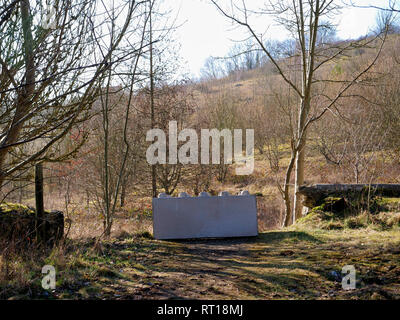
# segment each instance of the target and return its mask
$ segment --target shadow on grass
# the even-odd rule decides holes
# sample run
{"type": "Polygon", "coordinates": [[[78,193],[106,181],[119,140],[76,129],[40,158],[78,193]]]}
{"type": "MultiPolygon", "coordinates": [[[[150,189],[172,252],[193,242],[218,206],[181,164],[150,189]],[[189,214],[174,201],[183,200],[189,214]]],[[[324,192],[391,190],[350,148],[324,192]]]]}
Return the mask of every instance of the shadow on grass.
{"type": "Polygon", "coordinates": [[[305,241],[315,243],[320,243],[324,242],[306,232],[298,231],[275,231],[273,232],[268,232],[259,234],[259,235],[255,242],[263,243],[267,243],[278,242],[285,240],[294,240],[305,241]]]}
{"type": "Polygon", "coordinates": [[[322,243],[322,241],[306,232],[298,231],[272,231],[270,232],[259,233],[259,235],[254,237],[247,237],[225,238],[215,238],[193,239],[180,239],[162,240],[163,242],[170,243],[193,244],[206,244],[211,246],[214,245],[244,244],[259,243],[268,243],[279,242],[284,240],[305,241],[315,243],[322,243]]]}
{"type": "MultiPolygon", "coordinates": [[[[57,292],[78,299],[86,297],[97,299],[107,297],[111,299],[122,295],[126,298],[148,298],[161,297],[175,299],[210,297],[227,298],[249,297],[266,298],[276,291],[286,297],[294,295],[290,290],[297,290],[304,296],[313,296],[316,289],[312,286],[308,288],[308,281],[302,273],[302,270],[316,271],[303,260],[297,260],[297,251],[288,256],[280,254],[283,249],[287,250],[288,243],[280,243],[287,241],[291,244],[292,239],[296,244],[297,249],[302,249],[303,242],[318,243],[322,241],[305,232],[293,231],[272,231],[259,234],[257,237],[160,241],[141,237],[127,237],[123,239],[102,242],[100,251],[94,250],[95,241],[69,241],[65,255],[75,261],[66,268],[61,266],[60,275],[61,282],[57,292]],[[86,294],[80,292],[81,288],[87,290],[86,294]],[[233,288],[226,289],[227,285],[233,288]]],[[[37,298],[40,290],[38,286],[37,298]]]]}

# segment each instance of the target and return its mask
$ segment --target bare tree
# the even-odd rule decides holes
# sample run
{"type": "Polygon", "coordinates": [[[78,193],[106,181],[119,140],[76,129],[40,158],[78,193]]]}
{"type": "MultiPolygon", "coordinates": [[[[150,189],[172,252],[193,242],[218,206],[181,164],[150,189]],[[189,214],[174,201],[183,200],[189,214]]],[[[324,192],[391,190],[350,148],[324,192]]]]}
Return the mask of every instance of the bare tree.
{"type": "MultiPolygon", "coordinates": [[[[47,10],[42,1],[31,2],[27,0],[6,2],[0,13],[0,63],[1,67],[0,82],[0,129],[0,185],[19,171],[37,162],[62,160],[69,156],[53,151],[72,128],[86,119],[91,105],[95,99],[100,83],[111,66],[126,58],[126,56],[113,55],[123,38],[133,15],[127,15],[110,46],[102,50],[101,54],[95,55],[96,49],[104,37],[97,38],[93,35],[102,28],[109,17],[105,14],[98,11],[98,2],[91,0],[68,1],[62,0],[53,3],[51,21],[43,20],[47,16],[47,10]],[[16,147],[26,146],[21,154],[21,148],[16,147]]],[[[137,2],[132,2],[129,6],[134,7],[137,2]]]]}
{"type": "MultiPolygon", "coordinates": [[[[136,37],[127,42],[129,46],[124,48],[123,52],[134,52],[135,54],[128,65],[128,70],[121,70],[122,66],[116,65],[109,69],[107,78],[105,80],[105,85],[102,90],[105,93],[100,95],[100,101],[102,118],[103,140],[103,176],[102,210],[104,217],[104,236],[109,237],[110,235],[116,208],[118,197],[123,180],[127,172],[126,168],[131,148],[130,142],[128,139],[128,126],[131,107],[133,103],[135,86],[137,80],[139,60],[141,57],[145,46],[151,46],[151,37],[149,44],[145,44],[145,36],[150,15],[142,6],[143,3],[130,2],[127,8],[115,7],[113,1],[109,7],[103,3],[104,10],[107,12],[110,20],[108,27],[109,31],[109,49],[113,46],[115,39],[121,31],[117,27],[117,22],[122,14],[128,18],[125,31],[127,31],[129,26],[133,25],[133,30],[130,30],[136,37]],[[127,75],[126,81],[127,93],[116,94],[117,99],[113,99],[115,104],[125,104],[125,110],[122,118],[124,123],[120,134],[124,147],[124,149],[118,161],[111,167],[109,161],[110,149],[109,151],[110,137],[110,113],[113,108],[113,103],[111,96],[113,89],[118,92],[118,88],[112,88],[112,82],[122,75],[127,75]],[[135,24],[133,24],[132,17],[135,16],[135,24]],[[110,168],[115,172],[112,176],[110,168]],[[125,98],[121,101],[118,97],[125,98]]],[[[100,51],[103,46],[98,46],[100,51]]]]}
{"type": "MultiPolygon", "coordinates": [[[[176,28],[175,21],[170,22],[171,12],[164,7],[165,2],[161,0],[150,0],[148,5],[149,19],[148,32],[150,48],[147,63],[145,67],[148,71],[148,81],[144,86],[149,96],[149,109],[145,108],[145,112],[149,111],[150,125],[150,129],[155,128],[158,124],[157,114],[159,113],[157,102],[159,93],[164,94],[161,88],[167,84],[173,83],[175,75],[179,72],[179,58],[177,55],[176,44],[173,33],[176,28]]],[[[158,172],[159,167],[154,164],[150,166],[151,174],[152,196],[157,198],[158,177],[165,176],[165,172],[161,173],[158,172]]],[[[179,169],[176,177],[179,177],[179,169]]]]}
{"type": "MultiPolygon", "coordinates": [[[[211,95],[205,99],[204,108],[198,116],[198,122],[197,127],[204,128],[217,129],[221,131],[225,129],[231,130],[239,128],[244,128],[243,117],[241,120],[240,111],[240,105],[241,99],[238,93],[234,91],[232,87],[228,86],[221,86],[219,89],[217,94],[211,95]]],[[[224,152],[221,152],[218,164],[213,164],[213,171],[218,182],[224,183],[226,179],[231,163],[227,163],[224,152]]],[[[224,150],[225,138],[220,140],[219,142],[222,150],[224,150]]]]}
{"type": "Polygon", "coordinates": [[[336,166],[342,169],[344,180],[353,183],[368,183],[377,178],[377,164],[385,159],[384,153],[387,146],[388,127],[385,124],[385,117],[381,107],[366,105],[364,101],[359,98],[352,101],[352,109],[346,112],[346,116],[336,117],[332,115],[329,116],[314,127],[316,138],[317,148],[326,160],[328,164],[336,166]],[[353,109],[354,105],[358,108],[353,109]]]}
{"type": "Polygon", "coordinates": [[[385,32],[386,28],[388,34],[392,34],[399,33],[400,31],[400,27],[398,23],[398,17],[396,13],[393,11],[381,10],[377,12],[376,19],[376,28],[375,32],[378,33],[385,32]]]}
{"type": "Polygon", "coordinates": [[[224,69],[222,65],[221,64],[221,60],[213,57],[208,57],[205,62],[203,67],[201,70],[202,78],[206,80],[211,80],[220,78],[225,75],[224,69]]]}
{"type": "Polygon", "coordinates": [[[246,29],[251,37],[258,43],[259,47],[269,59],[281,77],[298,97],[297,120],[291,140],[292,153],[286,176],[290,176],[293,167],[295,171],[295,180],[293,212],[286,212],[285,222],[295,221],[302,216],[302,206],[300,197],[297,192],[299,188],[304,182],[304,172],[307,135],[310,125],[322,118],[325,114],[335,108],[337,102],[344,98],[346,92],[356,83],[362,80],[364,75],[374,66],[382,49],[386,34],[380,39],[380,46],[374,59],[360,71],[356,72],[347,79],[338,79],[331,77],[323,79],[318,71],[328,64],[337,61],[344,55],[355,48],[368,44],[375,43],[375,39],[364,39],[356,41],[329,44],[320,41],[323,30],[332,29],[332,24],[328,22],[342,9],[333,1],[322,0],[302,1],[270,1],[262,8],[256,11],[248,9],[244,1],[229,1],[229,6],[223,6],[218,0],[210,0],[223,15],[234,23],[246,29]],[[291,36],[295,41],[295,54],[285,59],[277,60],[266,46],[260,33],[251,24],[251,14],[260,14],[273,19],[288,31],[291,36]],[[315,90],[324,83],[337,83],[337,90],[332,96],[315,90]],[[288,218],[291,213],[292,217],[288,218]]]}
{"type": "MultiPolygon", "coordinates": [[[[165,132],[169,132],[170,128],[170,121],[176,121],[178,131],[183,129],[194,109],[193,102],[193,98],[189,88],[184,81],[183,81],[172,84],[163,84],[165,85],[155,87],[154,96],[154,107],[157,111],[154,121],[154,126],[161,129],[165,132]]],[[[178,163],[173,164],[170,163],[166,164],[155,164],[157,176],[157,183],[167,194],[171,194],[174,192],[178,185],[182,176],[182,164],[178,163]]],[[[140,107],[145,119],[151,111],[149,102],[150,96],[143,95],[146,96],[140,107]]],[[[169,158],[169,148],[170,142],[168,138],[166,142],[167,158],[169,158]]]]}
{"type": "Polygon", "coordinates": [[[397,13],[400,12],[400,5],[397,0],[388,0],[388,5],[385,7],[374,5],[366,4],[368,5],[358,5],[351,1],[351,3],[354,7],[363,8],[372,8],[384,11],[393,12],[397,13]]]}

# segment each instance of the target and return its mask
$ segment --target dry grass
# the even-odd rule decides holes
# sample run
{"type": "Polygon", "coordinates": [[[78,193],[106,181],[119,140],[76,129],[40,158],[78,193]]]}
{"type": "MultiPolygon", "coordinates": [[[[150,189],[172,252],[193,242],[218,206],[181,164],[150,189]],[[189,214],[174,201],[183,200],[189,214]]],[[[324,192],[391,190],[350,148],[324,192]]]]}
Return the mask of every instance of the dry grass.
{"type": "MultiPolygon", "coordinates": [[[[333,224],[326,228],[301,224],[288,229],[278,230],[282,220],[283,210],[282,203],[275,184],[275,178],[269,174],[267,162],[257,154],[254,176],[240,178],[230,175],[225,184],[214,183],[213,188],[216,192],[226,190],[234,194],[243,189],[257,195],[260,237],[252,239],[231,239],[200,241],[157,241],[152,239],[151,199],[131,194],[124,208],[118,208],[113,225],[111,239],[96,241],[103,231],[102,217],[92,202],[79,195],[73,194],[67,207],[62,193],[46,193],[45,209],[56,209],[64,211],[67,219],[66,230],[68,238],[63,245],[52,248],[42,249],[32,247],[20,252],[8,244],[9,249],[0,254],[0,298],[25,299],[144,299],[171,298],[232,299],[368,299],[399,299],[400,265],[398,248],[400,244],[400,229],[372,228],[364,225],[358,229],[345,228],[342,221],[340,231],[333,224]],[[331,271],[340,272],[342,265],[355,264],[359,277],[358,290],[350,292],[343,291],[339,282],[330,278],[331,271]],[[55,265],[57,272],[57,289],[53,292],[41,289],[41,267],[46,264],[55,265]]],[[[313,157],[308,168],[309,182],[335,182],[339,175],[318,157],[313,157]]],[[[399,220],[399,208],[394,208],[390,211],[381,213],[375,217],[394,226],[399,220]]],[[[24,204],[33,205],[33,199],[27,199],[24,204]]]]}
{"type": "MultiPolygon", "coordinates": [[[[263,195],[257,197],[260,235],[256,238],[186,241],[159,241],[152,239],[152,221],[150,199],[132,196],[124,208],[119,208],[114,221],[111,239],[96,240],[103,230],[100,216],[93,206],[79,206],[79,200],[72,199],[68,214],[71,224],[66,241],[62,245],[47,249],[31,247],[21,251],[11,247],[0,256],[0,299],[163,299],[167,298],[222,299],[400,299],[400,262],[399,258],[400,228],[380,229],[362,226],[358,229],[340,228],[320,228],[314,224],[299,224],[288,229],[269,231],[278,228],[282,219],[281,203],[274,193],[274,187],[270,184],[265,186],[263,195]],[[331,274],[340,274],[341,268],[349,264],[355,265],[358,276],[357,290],[349,292],[342,290],[341,285],[331,274]],[[47,264],[55,266],[57,273],[57,288],[53,292],[41,289],[41,267],[47,264]]],[[[256,183],[251,180],[219,186],[234,193],[243,188],[255,188],[256,183]]],[[[397,223],[398,215],[383,211],[375,218],[392,220],[397,223]]],[[[392,211],[399,209],[395,200],[389,199],[384,201],[392,211]]]]}
{"type": "Polygon", "coordinates": [[[1,279],[0,298],[25,299],[177,299],[185,298],[198,299],[400,299],[400,263],[399,258],[400,232],[396,230],[381,232],[367,229],[335,231],[288,229],[263,233],[256,238],[187,241],[159,241],[150,239],[145,235],[126,235],[99,242],[87,240],[71,240],[62,248],[54,248],[36,255],[28,254],[15,260],[8,280],[1,279]],[[53,291],[46,291],[40,288],[40,267],[45,264],[55,265],[57,272],[57,288],[53,291]],[[337,277],[343,265],[355,265],[357,276],[357,289],[352,291],[344,291],[337,277]]]}

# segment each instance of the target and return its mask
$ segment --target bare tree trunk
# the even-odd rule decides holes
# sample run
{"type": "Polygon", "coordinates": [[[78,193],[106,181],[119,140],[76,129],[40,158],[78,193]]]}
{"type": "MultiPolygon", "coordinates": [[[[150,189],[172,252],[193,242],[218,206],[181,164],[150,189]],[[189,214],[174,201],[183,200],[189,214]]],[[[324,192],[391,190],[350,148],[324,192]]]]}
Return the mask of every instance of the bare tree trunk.
{"type": "Polygon", "coordinates": [[[291,208],[290,189],[289,191],[290,184],[290,180],[294,165],[295,161],[295,154],[292,150],[292,154],[290,162],[286,172],[285,183],[284,185],[283,196],[285,204],[285,213],[284,226],[289,226],[292,220],[292,212],[291,208]]]}
{"type": "MultiPolygon", "coordinates": [[[[101,99],[103,118],[104,144],[104,198],[103,200],[105,205],[104,208],[104,236],[109,237],[110,236],[119,193],[120,187],[123,182],[127,161],[130,151],[130,145],[127,134],[130,111],[130,109],[134,95],[134,88],[136,72],[138,66],[138,62],[141,57],[147,20],[146,19],[141,38],[140,48],[133,62],[133,68],[130,81],[130,88],[125,113],[123,135],[123,140],[125,147],[123,159],[120,167],[118,171],[116,184],[111,188],[112,181],[111,177],[109,156],[110,118],[110,109],[109,105],[110,101],[110,90],[112,81],[113,71],[110,67],[106,89],[105,102],[102,95],[101,99]]],[[[113,7],[111,23],[111,39],[110,45],[112,48],[116,22],[115,11],[113,7]]],[[[131,16],[134,9],[134,4],[130,8],[129,16],[131,16]]]]}
{"type": "Polygon", "coordinates": [[[36,237],[37,241],[41,241],[45,240],[44,237],[44,226],[45,228],[44,219],[44,212],[43,189],[43,169],[42,164],[37,164],[35,167],[35,190],[36,212],[36,228],[35,226],[36,233],[36,237]]]}
{"type": "Polygon", "coordinates": [[[304,184],[304,168],[305,156],[305,152],[304,147],[302,151],[297,152],[296,160],[295,175],[295,183],[294,198],[293,219],[293,223],[302,216],[302,208],[301,197],[302,196],[297,193],[299,191],[299,187],[304,184]]]}
{"type": "Polygon", "coordinates": [[[109,180],[110,176],[109,169],[108,155],[109,149],[108,145],[109,133],[109,116],[108,112],[109,112],[108,108],[109,98],[109,91],[111,76],[111,69],[110,71],[109,82],[107,86],[106,100],[103,107],[103,118],[104,140],[104,180],[105,178],[104,185],[104,192],[105,208],[104,233],[105,237],[109,237],[111,233],[112,221],[110,206],[110,191],[109,180]]]}
{"type": "Polygon", "coordinates": [[[87,210],[90,215],[90,198],[89,191],[90,190],[86,189],[86,198],[87,210]]]}
{"type": "Polygon", "coordinates": [[[298,219],[302,217],[302,210],[303,206],[301,202],[301,197],[298,193],[300,186],[304,184],[305,147],[306,145],[307,135],[305,131],[304,133],[306,122],[306,118],[308,114],[310,109],[309,92],[307,92],[305,100],[301,105],[301,109],[299,117],[299,122],[297,136],[300,137],[298,147],[297,145],[296,152],[295,177],[294,199],[293,212],[293,224],[298,219]]]}
{"type": "Polygon", "coordinates": [[[18,203],[22,203],[23,199],[23,188],[24,188],[22,180],[20,180],[19,183],[19,198],[18,203]]]}
{"type": "MultiPolygon", "coordinates": [[[[110,68],[109,73],[107,87],[105,97],[105,101],[102,102],[103,123],[104,141],[104,186],[103,190],[104,194],[104,233],[105,237],[109,237],[111,233],[112,221],[110,206],[110,195],[109,178],[110,178],[108,157],[109,147],[108,143],[109,137],[109,91],[111,80],[111,75],[112,71],[110,68]]],[[[112,27],[114,27],[114,19],[113,22],[112,27]]],[[[112,37],[111,40],[112,43],[112,37]]]]}
{"type": "Polygon", "coordinates": [[[23,127],[24,121],[21,121],[29,108],[30,100],[34,92],[35,86],[35,70],[33,48],[33,39],[31,27],[31,21],[29,0],[23,0],[20,5],[21,7],[21,15],[24,43],[23,45],[24,49],[25,77],[25,85],[18,94],[15,114],[13,120],[3,141],[1,141],[0,150],[0,189],[4,181],[5,176],[2,170],[8,153],[12,144],[16,142],[23,127]]]}
{"type": "Polygon", "coordinates": [[[122,182],[121,188],[120,199],[120,206],[121,208],[124,207],[125,204],[126,190],[127,179],[124,179],[122,182]]]}
{"type": "MultiPolygon", "coordinates": [[[[150,34],[150,96],[151,118],[151,128],[153,129],[155,126],[155,120],[154,99],[154,83],[153,60],[153,55],[152,32],[153,34],[152,25],[152,2],[150,2],[149,20],[150,34]]],[[[157,197],[157,177],[156,166],[154,163],[151,167],[152,185],[152,197],[157,197]]]]}

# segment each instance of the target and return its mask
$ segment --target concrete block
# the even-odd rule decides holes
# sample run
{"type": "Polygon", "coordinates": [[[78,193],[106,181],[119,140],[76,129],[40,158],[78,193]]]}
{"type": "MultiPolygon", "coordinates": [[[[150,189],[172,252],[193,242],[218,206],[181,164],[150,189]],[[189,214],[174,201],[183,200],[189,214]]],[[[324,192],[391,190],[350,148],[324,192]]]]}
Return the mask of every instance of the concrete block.
{"type": "Polygon", "coordinates": [[[157,239],[174,239],[207,238],[242,237],[257,236],[258,231],[256,197],[253,195],[243,195],[231,196],[226,192],[222,192],[220,196],[213,197],[206,193],[202,193],[199,197],[191,197],[184,194],[180,198],[172,197],[163,197],[153,198],[153,225],[154,237],[157,239]]]}

